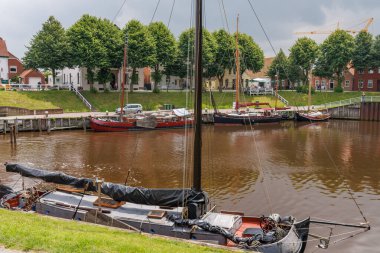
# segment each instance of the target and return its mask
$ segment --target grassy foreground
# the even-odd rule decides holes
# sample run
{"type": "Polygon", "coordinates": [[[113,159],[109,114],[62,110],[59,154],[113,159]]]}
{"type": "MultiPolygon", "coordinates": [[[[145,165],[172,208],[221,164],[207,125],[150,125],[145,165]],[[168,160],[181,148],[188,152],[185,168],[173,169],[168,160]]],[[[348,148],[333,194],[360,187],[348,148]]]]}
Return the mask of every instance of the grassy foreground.
{"type": "Polygon", "coordinates": [[[73,92],[67,91],[58,91],[52,90],[54,91],[0,91],[0,106],[11,106],[29,109],[31,110],[40,109],[53,109],[60,108],[64,109],[64,112],[84,112],[88,110],[80,100],[76,96],[73,92]]]}
{"type": "MultiPolygon", "coordinates": [[[[191,108],[193,107],[193,98],[194,93],[188,94],[185,92],[169,92],[163,91],[159,93],[141,92],[128,93],[128,103],[139,103],[143,105],[144,110],[157,110],[165,104],[174,104],[176,108],[186,107],[191,108]]],[[[92,105],[100,111],[113,111],[120,106],[120,92],[94,93],[88,91],[84,91],[83,94],[92,105]]],[[[224,93],[215,92],[213,93],[218,109],[228,109],[232,108],[232,104],[235,99],[235,94],[232,92],[222,92],[224,93]]],[[[275,103],[274,97],[257,96],[253,97],[241,95],[239,100],[242,102],[253,102],[257,101],[264,102],[269,102],[273,107],[275,103]]],[[[211,109],[210,94],[205,92],[202,99],[203,103],[202,107],[211,109]]],[[[278,107],[285,106],[279,100],[278,102],[278,107]]]]}
{"type": "Polygon", "coordinates": [[[8,248],[30,251],[57,252],[103,252],[156,252],[154,253],[167,252],[228,252],[220,249],[205,247],[183,242],[152,237],[110,228],[72,221],[59,220],[35,214],[30,214],[18,212],[14,212],[0,209],[0,244],[8,248]]]}
{"type": "MultiPolygon", "coordinates": [[[[312,96],[312,105],[318,105],[331,102],[353,98],[360,97],[362,94],[362,92],[345,92],[341,93],[329,92],[320,92],[316,91],[312,96]]],[[[297,106],[303,106],[307,105],[308,101],[308,94],[298,93],[294,91],[279,91],[279,94],[289,101],[290,105],[297,106]]],[[[380,96],[380,92],[365,92],[366,97],[367,96],[380,96]]]]}

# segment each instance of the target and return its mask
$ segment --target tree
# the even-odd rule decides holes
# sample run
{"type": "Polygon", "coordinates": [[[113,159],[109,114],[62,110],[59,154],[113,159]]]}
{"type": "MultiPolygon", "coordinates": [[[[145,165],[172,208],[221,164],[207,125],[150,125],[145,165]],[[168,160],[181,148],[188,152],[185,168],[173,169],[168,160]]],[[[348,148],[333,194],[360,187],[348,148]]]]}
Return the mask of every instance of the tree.
{"type": "Polygon", "coordinates": [[[234,65],[234,53],[235,49],[233,37],[224,30],[222,28],[221,30],[215,31],[212,35],[217,43],[214,66],[214,71],[219,83],[219,92],[222,92],[223,80],[225,73],[225,69],[232,69],[234,65]]]}
{"type": "MultiPolygon", "coordinates": [[[[215,40],[213,36],[204,28],[202,33],[203,39],[202,45],[203,45],[202,59],[203,67],[203,75],[206,79],[215,76],[215,70],[214,66],[215,62],[215,54],[217,49],[217,45],[215,40]]],[[[180,34],[179,41],[179,57],[181,62],[187,66],[193,66],[194,46],[194,29],[188,29],[180,34]]]]}
{"type": "Polygon", "coordinates": [[[300,37],[290,49],[290,58],[292,59],[292,63],[296,66],[298,66],[302,71],[302,80],[305,85],[309,85],[309,74],[312,69],[313,65],[314,65],[318,55],[318,48],[319,50],[317,43],[313,40],[309,38],[305,37],[301,38],[300,37]]]}
{"type": "Polygon", "coordinates": [[[181,78],[182,79],[186,77],[187,73],[187,68],[186,64],[184,64],[180,56],[179,47],[178,49],[178,44],[176,41],[175,45],[175,49],[173,53],[172,53],[174,60],[169,63],[165,66],[165,70],[164,73],[168,76],[177,76],[181,78]]]}
{"type": "Polygon", "coordinates": [[[282,49],[281,48],[279,52],[276,56],[270,66],[268,70],[268,76],[275,80],[278,78],[278,80],[286,80],[288,79],[289,65],[288,59],[284,53],[282,49]],[[278,75],[278,77],[275,76],[278,75]]]}
{"type": "Polygon", "coordinates": [[[138,80],[137,68],[141,68],[149,66],[153,66],[156,62],[155,43],[153,38],[149,32],[147,27],[143,25],[143,24],[136,20],[130,20],[126,25],[123,30],[124,33],[128,39],[128,64],[132,69],[132,79],[130,85],[130,91],[133,92],[133,84],[137,84],[138,80]]]}
{"type": "Polygon", "coordinates": [[[67,33],[70,44],[70,56],[71,60],[69,63],[70,66],[87,67],[87,78],[92,86],[93,82],[97,80],[105,85],[106,82],[110,80],[110,75],[106,74],[110,71],[110,68],[117,68],[121,66],[124,41],[122,35],[121,30],[110,21],[106,19],[102,19],[92,16],[86,14],[81,17],[73,26],[68,29],[67,33]],[[100,73],[96,73],[99,69],[100,73]]]}
{"type": "Polygon", "coordinates": [[[23,59],[26,68],[32,68],[36,69],[39,68],[50,69],[52,73],[53,77],[53,83],[55,84],[56,69],[61,69],[67,64],[68,50],[68,41],[66,36],[65,31],[60,22],[51,15],[46,22],[42,24],[42,29],[34,35],[30,43],[30,46],[27,46],[27,51],[23,59]]]}
{"type": "Polygon", "coordinates": [[[380,35],[377,35],[375,38],[371,47],[371,52],[370,50],[371,56],[371,66],[374,67],[380,67],[380,35]]]}
{"type": "Polygon", "coordinates": [[[358,33],[358,34],[355,38],[355,44],[352,59],[352,64],[355,69],[359,71],[363,71],[371,66],[371,48],[373,40],[373,38],[371,34],[365,31],[362,31],[358,33]]]}
{"type": "Polygon", "coordinates": [[[320,53],[318,58],[316,62],[316,73],[322,74],[322,76],[331,77],[336,78],[338,85],[335,90],[340,92],[342,89],[343,72],[347,69],[347,65],[351,60],[353,55],[354,47],[354,41],[353,37],[346,32],[342,30],[337,30],[329,36],[322,44],[320,47],[320,53]]]}
{"type": "Polygon", "coordinates": [[[263,68],[264,64],[264,54],[261,48],[254,41],[252,37],[248,35],[243,33],[239,33],[238,40],[239,44],[240,56],[240,72],[241,76],[246,70],[250,70],[254,72],[258,72],[259,71],[263,68]]]}
{"type": "Polygon", "coordinates": [[[156,85],[162,80],[162,72],[160,66],[165,68],[174,61],[175,57],[176,44],[175,37],[165,24],[161,22],[156,22],[151,24],[147,27],[154,41],[155,45],[156,60],[153,65],[154,69],[154,73],[152,75],[154,82],[154,90],[158,89],[156,85]]]}

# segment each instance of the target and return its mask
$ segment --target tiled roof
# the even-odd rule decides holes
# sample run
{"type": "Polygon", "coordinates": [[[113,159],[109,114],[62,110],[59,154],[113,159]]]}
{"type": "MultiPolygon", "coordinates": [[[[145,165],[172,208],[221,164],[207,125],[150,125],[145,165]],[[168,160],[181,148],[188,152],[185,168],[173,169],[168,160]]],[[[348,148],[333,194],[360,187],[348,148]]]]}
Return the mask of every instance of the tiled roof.
{"type": "Polygon", "coordinates": [[[5,40],[3,40],[0,36],[0,57],[9,57],[9,53],[6,46],[5,40]]]}
{"type": "Polygon", "coordinates": [[[21,74],[20,77],[23,78],[24,78],[28,75],[34,70],[32,69],[26,69],[28,70],[24,70],[21,74]]]}

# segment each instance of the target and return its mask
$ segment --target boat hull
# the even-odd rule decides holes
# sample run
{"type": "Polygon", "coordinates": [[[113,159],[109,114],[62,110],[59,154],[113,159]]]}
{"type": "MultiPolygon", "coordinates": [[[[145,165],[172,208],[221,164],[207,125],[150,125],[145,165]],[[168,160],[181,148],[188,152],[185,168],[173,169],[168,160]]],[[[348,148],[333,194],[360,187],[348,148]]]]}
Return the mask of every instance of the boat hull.
{"type": "MultiPolygon", "coordinates": [[[[183,208],[163,209],[157,206],[150,206],[127,203],[117,209],[113,209],[105,207],[102,208],[103,212],[99,212],[98,207],[93,205],[97,197],[92,195],[86,195],[82,198],[80,195],[61,192],[49,192],[40,198],[36,205],[36,211],[41,214],[68,219],[80,220],[87,222],[133,230],[147,233],[160,235],[189,240],[196,240],[231,247],[237,246],[221,234],[211,232],[198,228],[193,230],[193,226],[181,226],[165,218],[158,219],[146,218],[150,211],[160,211],[164,210],[168,215],[173,214],[181,214],[183,208]]],[[[248,248],[249,250],[267,253],[302,253],[305,249],[309,227],[309,219],[293,224],[285,237],[276,242],[248,248]]],[[[248,217],[223,213],[211,213],[212,218],[209,216],[203,220],[214,226],[222,226],[224,224],[226,230],[238,236],[247,227],[259,227],[257,222],[261,219],[257,217],[248,217]],[[255,224],[248,224],[244,227],[244,223],[246,219],[255,221],[255,224]]]]}
{"type": "Polygon", "coordinates": [[[317,117],[314,117],[309,115],[305,113],[301,113],[297,112],[295,114],[295,119],[298,121],[314,122],[318,122],[327,121],[330,119],[331,115],[329,114],[323,114],[317,117]]]}
{"type": "Polygon", "coordinates": [[[183,128],[192,126],[193,120],[189,119],[185,120],[183,119],[175,121],[161,121],[156,123],[154,127],[141,127],[136,125],[136,120],[129,119],[128,121],[121,122],[104,120],[92,118],[90,120],[90,126],[94,131],[103,132],[121,132],[125,131],[148,130],[168,129],[177,128],[183,128]]]}
{"type": "Polygon", "coordinates": [[[219,125],[246,125],[253,124],[254,122],[252,118],[248,116],[235,115],[221,114],[214,114],[214,124],[219,125]]]}

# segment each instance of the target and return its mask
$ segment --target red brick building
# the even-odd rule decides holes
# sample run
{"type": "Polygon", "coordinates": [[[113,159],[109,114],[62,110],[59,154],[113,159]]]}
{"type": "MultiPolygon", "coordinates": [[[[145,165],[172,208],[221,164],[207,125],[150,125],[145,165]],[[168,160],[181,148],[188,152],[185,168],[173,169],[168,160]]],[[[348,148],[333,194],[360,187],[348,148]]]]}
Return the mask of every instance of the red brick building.
{"type": "MultiPolygon", "coordinates": [[[[314,76],[312,75],[310,78],[312,84],[316,90],[321,90],[319,89],[326,90],[334,90],[334,88],[338,86],[338,84],[336,80],[322,77],[314,76]]],[[[349,69],[345,71],[342,83],[342,88],[346,91],[351,91],[353,90],[354,76],[355,71],[353,68],[349,68],[349,69]]]]}
{"type": "Polygon", "coordinates": [[[11,78],[17,77],[21,78],[17,82],[24,84],[45,84],[45,78],[43,74],[39,70],[29,69],[26,70],[23,66],[22,62],[18,58],[8,51],[7,46],[5,41],[0,36],[0,78],[2,83],[8,83],[11,78]]]}
{"type": "Polygon", "coordinates": [[[355,72],[353,80],[353,86],[352,90],[355,91],[380,91],[380,68],[374,68],[370,69],[367,69],[363,71],[356,71],[355,69],[355,72]]]}

